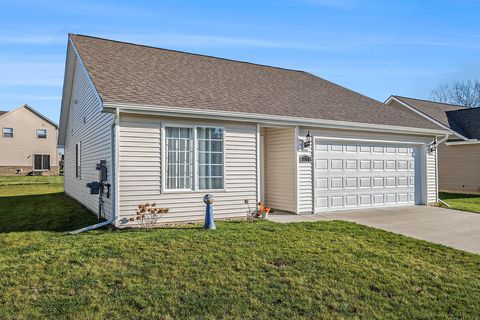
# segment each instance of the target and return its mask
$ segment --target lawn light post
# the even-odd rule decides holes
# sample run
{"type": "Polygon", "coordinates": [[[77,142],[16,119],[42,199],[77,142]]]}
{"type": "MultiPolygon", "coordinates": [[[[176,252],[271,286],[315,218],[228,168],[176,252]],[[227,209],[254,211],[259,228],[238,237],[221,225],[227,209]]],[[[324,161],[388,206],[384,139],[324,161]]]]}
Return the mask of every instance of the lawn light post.
{"type": "Polygon", "coordinates": [[[206,209],[205,220],[204,229],[211,230],[215,230],[216,228],[214,221],[213,214],[213,207],[212,205],[214,201],[214,198],[212,194],[206,194],[203,199],[203,200],[206,205],[206,209]]]}

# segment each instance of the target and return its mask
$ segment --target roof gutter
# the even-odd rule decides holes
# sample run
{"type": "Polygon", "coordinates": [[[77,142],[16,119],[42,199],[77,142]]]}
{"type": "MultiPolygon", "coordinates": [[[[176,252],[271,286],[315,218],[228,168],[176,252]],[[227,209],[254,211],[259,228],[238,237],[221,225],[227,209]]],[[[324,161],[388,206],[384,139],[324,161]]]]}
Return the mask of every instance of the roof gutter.
{"type": "Polygon", "coordinates": [[[292,126],[302,126],[319,127],[336,129],[359,130],[367,131],[384,132],[386,131],[396,133],[423,135],[431,136],[444,135],[450,131],[442,130],[396,126],[375,124],[330,120],[273,115],[227,111],[182,107],[161,106],[118,103],[112,103],[104,102],[103,107],[105,112],[114,112],[118,109],[123,113],[157,115],[174,117],[205,118],[219,120],[253,122],[260,122],[263,124],[292,126]]]}
{"type": "Polygon", "coordinates": [[[477,139],[472,139],[468,141],[457,141],[445,142],[445,144],[450,146],[451,145],[467,145],[476,144],[480,144],[480,141],[477,139]]]}

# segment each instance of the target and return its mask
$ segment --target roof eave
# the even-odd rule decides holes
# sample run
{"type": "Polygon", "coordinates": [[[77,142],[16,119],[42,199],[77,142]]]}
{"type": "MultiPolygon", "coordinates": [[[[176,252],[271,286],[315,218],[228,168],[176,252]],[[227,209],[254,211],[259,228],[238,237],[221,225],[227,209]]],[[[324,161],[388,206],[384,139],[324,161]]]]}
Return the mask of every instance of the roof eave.
{"type": "Polygon", "coordinates": [[[76,47],[74,42],[70,36],[72,35],[70,33],[68,37],[66,58],[63,90],[62,95],[61,110],[59,130],[58,140],[57,144],[60,146],[65,144],[67,128],[68,119],[70,110],[72,90],[73,90],[73,79],[75,72],[75,65],[78,60],[90,84],[95,90],[95,94],[101,103],[104,102],[91,78],[89,73],[76,47]],[[70,50],[73,54],[73,61],[70,61],[70,50]]]}
{"type": "Polygon", "coordinates": [[[387,125],[341,121],[320,119],[273,115],[224,111],[186,107],[178,107],[136,104],[112,102],[103,102],[103,110],[106,112],[115,112],[118,108],[120,112],[125,113],[156,115],[182,117],[205,118],[219,120],[251,122],[259,122],[265,124],[279,125],[302,126],[320,127],[336,129],[342,129],[397,133],[423,135],[434,136],[445,135],[451,132],[451,130],[441,130],[422,128],[406,127],[387,125]]]}
{"type": "Polygon", "coordinates": [[[414,112],[435,124],[445,129],[448,133],[457,135],[459,137],[463,140],[466,141],[470,141],[470,139],[455,131],[436,120],[419,110],[413,106],[405,102],[397,97],[393,95],[392,95],[383,103],[388,104],[392,101],[396,101],[397,102],[408,109],[414,112]]]}

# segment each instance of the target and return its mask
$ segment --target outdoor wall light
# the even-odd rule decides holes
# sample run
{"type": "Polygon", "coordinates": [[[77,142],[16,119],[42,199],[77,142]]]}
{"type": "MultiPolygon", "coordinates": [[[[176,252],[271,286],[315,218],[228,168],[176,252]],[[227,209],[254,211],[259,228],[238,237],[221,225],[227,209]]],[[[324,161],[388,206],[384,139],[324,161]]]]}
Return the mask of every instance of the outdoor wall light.
{"type": "Polygon", "coordinates": [[[312,145],[312,138],[310,134],[310,131],[308,131],[308,132],[303,143],[303,148],[306,149],[310,149],[312,145]]]}
{"type": "Polygon", "coordinates": [[[433,141],[432,143],[427,146],[427,150],[428,154],[432,154],[435,150],[436,152],[437,146],[437,145],[436,141],[433,141]]]}

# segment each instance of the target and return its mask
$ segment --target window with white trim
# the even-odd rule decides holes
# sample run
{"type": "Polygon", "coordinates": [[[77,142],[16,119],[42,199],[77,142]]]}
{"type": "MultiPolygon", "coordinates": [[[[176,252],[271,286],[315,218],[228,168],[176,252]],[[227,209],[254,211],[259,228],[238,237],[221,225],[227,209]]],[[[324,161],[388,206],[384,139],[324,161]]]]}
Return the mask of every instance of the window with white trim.
{"type": "Polygon", "coordinates": [[[165,127],[165,144],[166,156],[165,160],[166,172],[166,189],[173,190],[179,190],[192,189],[193,185],[193,172],[192,168],[193,160],[193,132],[192,128],[184,127],[165,127]]]}
{"type": "Polygon", "coordinates": [[[50,155],[46,154],[34,154],[34,171],[45,171],[50,170],[50,155]]]}
{"type": "Polygon", "coordinates": [[[40,139],[46,139],[47,137],[47,130],[45,129],[37,129],[37,138],[40,139]]]}
{"type": "Polygon", "coordinates": [[[223,146],[224,132],[222,128],[198,127],[197,130],[198,158],[197,162],[198,172],[198,177],[199,189],[223,189],[224,185],[224,167],[223,160],[224,156],[223,151],[223,146]]]}
{"type": "Polygon", "coordinates": [[[13,138],[13,128],[3,128],[3,137],[6,138],[13,138]]]}

